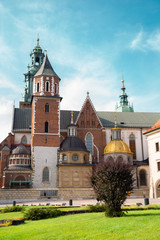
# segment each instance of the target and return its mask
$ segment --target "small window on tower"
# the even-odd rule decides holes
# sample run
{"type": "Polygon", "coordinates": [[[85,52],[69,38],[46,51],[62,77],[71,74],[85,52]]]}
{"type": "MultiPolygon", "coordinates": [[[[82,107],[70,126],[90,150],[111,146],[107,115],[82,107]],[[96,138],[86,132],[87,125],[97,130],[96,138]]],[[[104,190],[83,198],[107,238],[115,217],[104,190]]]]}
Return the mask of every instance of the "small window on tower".
{"type": "Polygon", "coordinates": [[[48,113],[49,111],[49,104],[47,102],[45,105],[45,112],[48,113]]]}
{"type": "Polygon", "coordinates": [[[48,132],[49,125],[47,121],[45,123],[45,133],[49,133],[48,132]]]}
{"type": "Polygon", "coordinates": [[[36,57],[35,61],[35,65],[38,66],[39,64],[39,57],[36,57]]]}
{"type": "Polygon", "coordinates": [[[55,94],[57,94],[57,84],[55,82],[55,94]]]}
{"type": "Polygon", "coordinates": [[[49,90],[49,82],[47,80],[46,85],[46,92],[50,91],[49,90]]]}
{"type": "Polygon", "coordinates": [[[37,92],[39,92],[39,81],[37,84],[37,92]]]}

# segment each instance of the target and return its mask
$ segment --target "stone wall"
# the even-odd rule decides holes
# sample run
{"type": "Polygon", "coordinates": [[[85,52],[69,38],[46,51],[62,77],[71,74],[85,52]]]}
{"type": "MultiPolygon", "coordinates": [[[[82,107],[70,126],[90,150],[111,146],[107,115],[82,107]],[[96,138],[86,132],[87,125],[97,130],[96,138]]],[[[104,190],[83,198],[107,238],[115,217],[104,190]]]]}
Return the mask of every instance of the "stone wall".
{"type": "Polygon", "coordinates": [[[85,199],[96,198],[95,194],[92,188],[59,188],[58,193],[58,199],[64,200],[73,199],[85,199]]]}

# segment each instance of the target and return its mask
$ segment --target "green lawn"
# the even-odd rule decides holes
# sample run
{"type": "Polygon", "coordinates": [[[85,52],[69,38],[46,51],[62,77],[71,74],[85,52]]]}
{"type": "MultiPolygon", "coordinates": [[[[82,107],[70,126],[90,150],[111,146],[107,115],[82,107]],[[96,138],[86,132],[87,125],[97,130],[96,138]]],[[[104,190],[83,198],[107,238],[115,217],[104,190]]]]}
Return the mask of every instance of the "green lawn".
{"type": "MultiPolygon", "coordinates": [[[[72,215],[60,217],[52,219],[41,220],[37,221],[28,221],[23,225],[0,228],[0,240],[33,240],[41,240],[62,239],[60,240],[85,239],[89,240],[96,239],[105,240],[116,239],[127,240],[131,239],[138,240],[156,240],[160,239],[160,210],[147,210],[143,211],[132,211],[127,214],[127,216],[120,218],[106,218],[103,213],[91,213],[72,215]]],[[[21,213],[7,213],[5,214],[0,214],[4,216],[16,214],[16,217],[22,217],[21,213]]]]}

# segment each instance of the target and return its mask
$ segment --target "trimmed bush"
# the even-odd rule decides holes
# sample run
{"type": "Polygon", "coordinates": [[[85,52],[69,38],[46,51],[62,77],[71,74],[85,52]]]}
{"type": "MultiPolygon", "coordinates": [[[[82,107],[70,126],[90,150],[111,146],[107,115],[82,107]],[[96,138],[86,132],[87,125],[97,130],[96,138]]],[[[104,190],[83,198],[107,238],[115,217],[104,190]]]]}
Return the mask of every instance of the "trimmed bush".
{"type": "Polygon", "coordinates": [[[28,220],[37,220],[50,218],[54,218],[59,216],[62,215],[61,211],[54,208],[48,208],[44,209],[40,208],[31,208],[27,210],[24,214],[25,219],[28,220]]]}
{"type": "Polygon", "coordinates": [[[89,205],[88,208],[89,206],[89,211],[92,212],[105,212],[106,210],[106,205],[104,204],[100,204],[102,205],[89,205]]]}
{"type": "Polygon", "coordinates": [[[19,212],[24,211],[25,208],[22,206],[14,206],[8,207],[8,206],[4,208],[3,208],[1,212],[3,213],[12,212],[19,212]]]}

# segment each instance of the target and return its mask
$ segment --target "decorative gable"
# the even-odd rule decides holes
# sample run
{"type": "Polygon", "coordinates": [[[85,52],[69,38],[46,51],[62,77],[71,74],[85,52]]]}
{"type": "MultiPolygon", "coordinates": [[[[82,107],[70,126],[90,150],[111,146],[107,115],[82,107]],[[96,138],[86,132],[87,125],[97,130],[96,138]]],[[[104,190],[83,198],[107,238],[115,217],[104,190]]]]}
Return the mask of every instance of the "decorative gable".
{"type": "Polygon", "coordinates": [[[86,99],[78,116],[76,123],[77,124],[79,128],[102,128],[102,125],[99,119],[95,109],[91,100],[89,96],[89,93],[87,93],[87,95],[86,99]]]}

